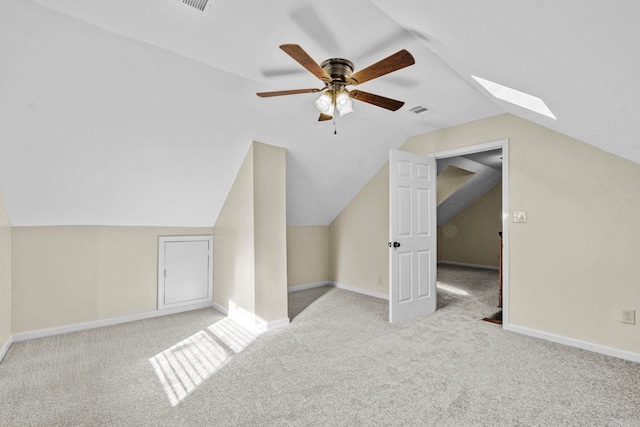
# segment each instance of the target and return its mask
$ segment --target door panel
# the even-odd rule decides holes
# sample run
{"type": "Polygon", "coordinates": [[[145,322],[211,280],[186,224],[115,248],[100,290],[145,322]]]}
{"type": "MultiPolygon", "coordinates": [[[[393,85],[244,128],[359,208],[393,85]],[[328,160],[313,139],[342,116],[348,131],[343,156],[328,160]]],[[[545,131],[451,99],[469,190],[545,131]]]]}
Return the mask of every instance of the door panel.
{"type": "Polygon", "coordinates": [[[392,323],[411,317],[434,312],[436,307],[436,222],[435,218],[436,208],[436,175],[435,159],[397,150],[390,150],[390,307],[389,318],[392,323]]]}
{"type": "Polygon", "coordinates": [[[418,298],[426,298],[430,297],[431,293],[429,276],[431,265],[431,255],[430,251],[418,251],[418,264],[419,262],[418,270],[419,274],[418,285],[418,298]]]}
{"type": "Polygon", "coordinates": [[[430,227],[431,222],[429,205],[431,198],[431,190],[419,188],[417,189],[418,205],[418,212],[417,219],[418,223],[417,230],[418,235],[424,236],[428,236],[431,232],[430,227]]]}
{"type": "Polygon", "coordinates": [[[194,241],[192,242],[167,242],[165,245],[165,288],[164,303],[168,304],[205,298],[208,296],[208,241],[194,241]]]}
{"type": "Polygon", "coordinates": [[[412,261],[412,253],[398,253],[399,263],[398,279],[399,283],[399,294],[398,298],[399,302],[403,302],[410,301],[412,297],[412,283],[413,279],[412,274],[413,270],[412,261]]]}
{"type": "Polygon", "coordinates": [[[411,236],[412,226],[412,220],[411,199],[412,195],[411,188],[407,187],[398,187],[398,204],[400,208],[398,210],[398,231],[397,229],[398,236],[405,237],[411,236]]]}

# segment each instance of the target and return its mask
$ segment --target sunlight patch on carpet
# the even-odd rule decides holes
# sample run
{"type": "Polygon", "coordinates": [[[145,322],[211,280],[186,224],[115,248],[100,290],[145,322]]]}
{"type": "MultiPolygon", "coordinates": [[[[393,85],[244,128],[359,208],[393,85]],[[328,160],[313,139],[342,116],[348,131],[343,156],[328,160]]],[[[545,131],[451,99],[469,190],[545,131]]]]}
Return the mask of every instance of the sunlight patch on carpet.
{"type": "Polygon", "coordinates": [[[437,283],[437,289],[438,289],[451,293],[458,295],[467,296],[470,294],[468,292],[458,288],[448,285],[440,283],[437,283]]]}
{"type": "Polygon", "coordinates": [[[259,333],[249,331],[228,318],[224,318],[156,355],[149,360],[172,406],[176,405],[191,393],[203,382],[230,360],[234,355],[239,353],[258,337],[259,333]]]}

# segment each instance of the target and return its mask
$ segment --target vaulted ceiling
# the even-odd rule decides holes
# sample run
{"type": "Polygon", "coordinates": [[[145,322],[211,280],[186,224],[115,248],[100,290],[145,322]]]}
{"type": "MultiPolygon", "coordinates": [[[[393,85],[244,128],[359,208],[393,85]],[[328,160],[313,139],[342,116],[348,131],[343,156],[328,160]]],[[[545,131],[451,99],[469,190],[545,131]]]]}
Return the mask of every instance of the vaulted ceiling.
{"type": "Polygon", "coordinates": [[[527,1],[366,0],[313,2],[305,0],[269,1],[210,1],[203,13],[179,0],[0,0],[0,184],[12,225],[147,225],[212,226],[252,140],[287,148],[288,224],[328,224],[386,161],[389,148],[397,148],[410,136],[502,113],[509,112],[631,160],[640,163],[640,25],[640,3],[633,0],[607,1],[603,0],[527,1]],[[286,43],[300,44],[317,62],[334,57],[349,58],[359,70],[403,48],[413,53],[417,64],[362,85],[362,90],[405,101],[405,106],[395,113],[356,101],[353,113],[337,119],[335,136],[332,122],[318,122],[314,93],[262,99],[255,92],[297,88],[323,87],[321,83],[277,47],[286,43]],[[471,78],[473,74],[543,98],[558,120],[554,120],[493,98],[471,78]],[[418,104],[430,109],[419,116],[407,110],[418,104]]]}

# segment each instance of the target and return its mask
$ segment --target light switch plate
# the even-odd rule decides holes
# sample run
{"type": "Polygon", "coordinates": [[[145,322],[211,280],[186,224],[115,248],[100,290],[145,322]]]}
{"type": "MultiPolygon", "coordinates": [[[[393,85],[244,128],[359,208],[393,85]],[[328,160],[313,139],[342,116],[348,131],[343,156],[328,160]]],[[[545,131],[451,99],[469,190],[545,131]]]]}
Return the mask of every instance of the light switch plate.
{"type": "Polygon", "coordinates": [[[513,222],[516,223],[526,223],[527,221],[527,213],[526,211],[522,211],[518,212],[519,211],[514,211],[513,214],[513,222]]]}
{"type": "Polygon", "coordinates": [[[635,323],[635,310],[622,309],[622,323],[624,323],[634,325],[635,323]]]}

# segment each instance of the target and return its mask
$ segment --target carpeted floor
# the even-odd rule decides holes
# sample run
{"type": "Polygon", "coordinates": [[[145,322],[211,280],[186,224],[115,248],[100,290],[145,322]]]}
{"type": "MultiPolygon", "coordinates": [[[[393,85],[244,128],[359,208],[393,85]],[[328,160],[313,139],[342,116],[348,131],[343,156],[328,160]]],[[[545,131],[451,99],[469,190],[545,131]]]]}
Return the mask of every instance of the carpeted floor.
{"type": "Polygon", "coordinates": [[[495,311],[495,272],[454,267],[439,268],[439,310],[434,314],[394,325],[388,324],[388,302],[335,288],[319,288],[290,294],[291,325],[257,336],[244,330],[210,308],[209,309],[13,344],[0,366],[0,426],[410,426],[640,426],[640,365],[630,362],[503,331],[500,326],[480,320],[495,311]]]}

